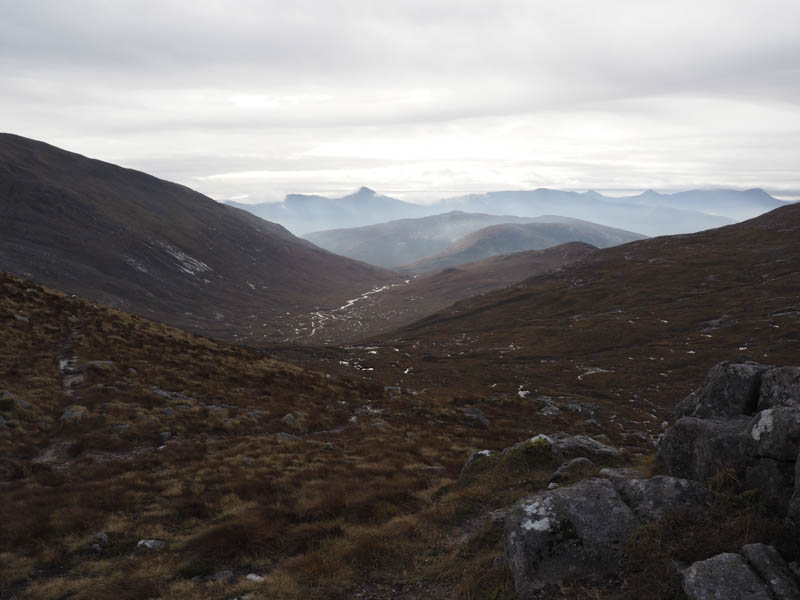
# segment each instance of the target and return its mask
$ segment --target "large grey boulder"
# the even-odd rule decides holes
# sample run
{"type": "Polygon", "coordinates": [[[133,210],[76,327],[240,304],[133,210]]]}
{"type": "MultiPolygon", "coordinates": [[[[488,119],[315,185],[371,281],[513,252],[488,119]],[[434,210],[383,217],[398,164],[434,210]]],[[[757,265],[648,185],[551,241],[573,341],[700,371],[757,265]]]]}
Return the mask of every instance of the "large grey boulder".
{"type": "Polygon", "coordinates": [[[800,367],[777,367],[763,371],[758,406],[759,410],[784,406],[800,408],[800,367]]]}
{"type": "Polygon", "coordinates": [[[781,461],[769,458],[758,458],[745,468],[745,483],[748,489],[754,489],[758,490],[760,497],[769,508],[777,511],[782,514],[786,514],[789,508],[791,498],[793,494],[795,485],[795,466],[794,462],[781,461]]]}
{"type": "Polygon", "coordinates": [[[794,483],[794,488],[793,493],[790,499],[787,516],[789,521],[797,527],[800,527],[800,457],[799,457],[795,464],[794,483]]]}
{"type": "Polygon", "coordinates": [[[506,560],[511,571],[519,600],[534,599],[537,591],[549,584],[556,583],[570,577],[600,576],[614,571],[622,554],[624,545],[636,528],[637,522],[633,512],[622,500],[610,481],[603,479],[588,479],[572,486],[544,492],[524,498],[516,503],[505,519],[504,543],[506,560]]]}
{"type": "Polygon", "coordinates": [[[698,418],[721,417],[732,417],[740,415],[752,415],[757,409],[761,375],[769,367],[751,362],[739,363],[731,361],[725,361],[714,366],[709,372],[699,389],[693,392],[678,404],[677,411],[680,417],[689,416],[698,418]]]}
{"type": "Polygon", "coordinates": [[[742,553],[754,570],[766,584],[773,596],[778,600],[800,600],[800,590],[787,564],[775,548],[764,544],[751,544],[742,547],[742,553]]]}
{"type": "Polygon", "coordinates": [[[685,417],[680,419],[670,428],[665,431],[660,440],[658,454],[667,467],[669,474],[675,477],[705,481],[724,468],[741,464],[745,461],[742,445],[743,437],[750,422],[750,418],[742,417],[727,419],[702,419],[691,417],[685,417]]]}
{"type": "Polygon", "coordinates": [[[739,554],[729,553],[723,553],[702,561],[696,562],[683,571],[683,588],[689,600],[774,600],[766,584],[739,554]]]}
{"type": "Polygon", "coordinates": [[[747,429],[746,443],[748,444],[746,451],[748,455],[794,462],[797,457],[800,446],[800,408],[780,407],[763,410],[755,415],[750,422],[747,429]]]}
{"type": "Polygon", "coordinates": [[[705,511],[711,504],[713,500],[713,495],[711,491],[696,481],[665,476],[658,476],[647,479],[616,479],[611,481],[623,500],[631,509],[639,521],[644,523],[660,521],[667,513],[684,513],[697,514],[705,511]]]}

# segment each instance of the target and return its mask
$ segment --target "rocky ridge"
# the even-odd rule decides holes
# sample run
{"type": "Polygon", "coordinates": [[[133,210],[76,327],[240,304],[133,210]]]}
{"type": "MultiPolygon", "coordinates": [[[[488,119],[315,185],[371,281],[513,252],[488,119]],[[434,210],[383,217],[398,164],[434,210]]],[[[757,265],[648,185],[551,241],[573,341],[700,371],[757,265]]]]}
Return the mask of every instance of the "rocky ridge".
{"type": "MultiPolygon", "coordinates": [[[[493,522],[502,521],[506,562],[519,600],[549,597],[548,586],[618,577],[629,544],[652,524],[683,518],[704,519],[713,507],[718,510],[722,501],[719,491],[706,486],[722,476],[739,477],[765,506],[785,516],[785,528],[796,532],[800,506],[798,447],[800,439],[800,367],[769,367],[754,363],[723,362],[712,368],[701,386],[678,405],[678,420],[665,431],[658,443],[658,455],[668,474],[640,479],[621,469],[605,468],[598,475],[580,480],[564,488],[558,483],[568,471],[604,463],[613,465],[620,452],[586,436],[538,435],[501,452],[474,451],[462,470],[461,479],[475,477],[517,452],[568,460],[555,471],[546,490],[520,498],[509,510],[492,516],[493,522]]],[[[683,594],[692,600],[764,598],[774,600],[800,599],[797,562],[788,563],[774,545],[753,542],[688,564],[675,564],[682,581],[683,594]]]]}

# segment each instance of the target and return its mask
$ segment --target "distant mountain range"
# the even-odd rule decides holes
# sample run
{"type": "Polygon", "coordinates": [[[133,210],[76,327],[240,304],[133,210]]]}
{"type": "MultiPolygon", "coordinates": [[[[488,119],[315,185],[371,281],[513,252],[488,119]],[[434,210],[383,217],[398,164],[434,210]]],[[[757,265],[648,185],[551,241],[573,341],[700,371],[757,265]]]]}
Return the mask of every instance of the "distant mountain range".
{"type": "Polygon", "coordinates": [[[392,273],[327,252],[295,236],[281,226],[260,219],[247,212],[220,204],[183,186],[14,135],[0,133],[0,270],[119,308],[210,335],[230,339],[280,340],[292,335],[288,314],[305,314],[325,305],[337,306],[371,288],[397,279],[392,273]]]}
{"type": "Polygon", "coordinates": [[[302,235],[316,231],[373,224],[398,219],[434,214],[424,206],[418,205],[381,195],[366,187],[362,187],[356,192],[340,198],[331,198],[315,195],[289,194],[282,202],[274,203],[246,204],[229,201],[225,204],[246,210],[266,220],[279,223],[297,235],[302,235]]]}
{"type": "Polygon", "coordinates": [[[416,273],[445,268],[461,264],[478,261],[495,256],[549,248],[570,242],[582,242],[598,248],[604,248],[646,238],[640,234],[566,217],[544,216],[520,223],[504,223],[482,228],[456,241],[449,247],[440,252],[404,266],[402,270],[416,273]]]}
{"type": "Polygon", "coordinates": [[[380,224],[347,229],[338,229],[306,234],[304,238],[331,252],[387,268],[403,267],[405,271],[418,272],[481,260],[499,254],[543,249],[568,242],[579,241],[599,247],[605,247],[644,238],[639,234],[570,218],[554,216],[521,217],[452,211],[448,213],[412,219],[402,219],[380,224]]]}
{"type": "Polygon", "coordinates": [[[611,197],[592,191],[582,193],[547,189],[491,192],[444,199],[432,204],[418,205],[381,195],[367,188],[361,188],[358,192],[339,198],[328,198],[323,196],[289,195],[283,202],[244,205],[229,200],[228,204],[247,210],[265,219],[282,224],[298,236],[329,229],[360,227],[399,219],[423,217],[455,211],[523,217],[534,217],[553,214],[583,219],[652,236],[694,232],[721,226],[756,216],[786,204],[760,189],[742,191],[721,189],[684,191],[672,194],[663,194],[652,191],[629,197],[611,197]]]}

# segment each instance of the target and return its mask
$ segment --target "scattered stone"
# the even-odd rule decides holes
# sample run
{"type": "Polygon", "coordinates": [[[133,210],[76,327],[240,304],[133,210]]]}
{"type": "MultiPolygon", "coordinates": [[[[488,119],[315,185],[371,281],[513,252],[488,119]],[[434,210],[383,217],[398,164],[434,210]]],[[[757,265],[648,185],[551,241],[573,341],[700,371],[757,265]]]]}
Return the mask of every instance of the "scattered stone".
{"type": "Polygon", "coordinates": [[[108,535],[104,532],[99,532],[93,536],[93,539],[99,543],[103,545],[108,545],[109,543],[109,539],[108,535]]]}
{"type": "Polygon", "coordinates": [[[264,577],[254,573],[250,573],[246,576],[246,580],[258,583],[262,583],[264,581],[264,577]]]}
{"type": "Polygon", "coordinates": [[[206,580],[210,582],[217,582],[227,580],[233,577],[233,571],[229,570],[222,570],[206,577],[206,580]]]}
{"type": "Polygon", "coordinates": [[[61,422],[69,424],[77,423],[83,421],[88,415],[88,410],[85,406],[75,405],[67,407],[59,418],[61,422]]]}
{"type": "Polygon", "coordinates": [[[280,432],[275,434],[275,438],[282,441],[299,441],[300,439],[299,437],[289,433],[285,432],[280,432]]]}
{"type": "Polygon", "coordinates": [[[576,475],[588,475],[594,467],[594,463],[590,459],[583,457],[578,457],[562,464],[552,475],[549,482],[561,482],[576,475]]]}
{"type": "Polygon", "coordinates": [[[500,456],[497,452],[490,450],[472,450],[461,471],[459,477],[460,480],[466,479],[487,471],[498,463],[500,456]]]}
{"type": "Polygon", "coordinates": [[[634,514],[624,503],[610,481],[602,479],[588,479],[566,488],[560,488],[524,498],[516,503],[507,516],[504,535],[505,555],[520,600],[528,600],[536,597],[536,592],[548,584],[556,584],[569,577],[584,577],[608,574],[616,570],[626,542],[637,526],[634,514]]]}
{"type": "Polygon", "coordinates": [[[0,417],[0,427],[7,427],[5,418],[1,416],[0,417]]]}
{"type": "Polygon", "coordinates": [[[797,600],[800,596],[800,590],[787,564],[774,547],[761,544],[752,544],[742,547],[742,553],[756,573],[766,582],[769,589],[777,600],[797,600]]]}
{"type": "Polygon", "coordinates": [[[713,493],[699,482],[665,476],[657,476],[647,479],[614,479],[613,484],[625,503],[630,507],[639,521],[643,523],[660,521],[668,513],[700,514],[709,508],[713,500],[713,493]]]}
{"type": "Polygon", "coordinates": [[[561,411],[557,406],[551,405],[546,405],[545,407],[541,408],[538,412],[540,415],[549,417],[558,416],[561,411]]]}
{"type": "Polygon", "coordinates": [[[751,415],[757,410],[759,389],[761,382],[761,375],[768,367],[751,362],[739,363],[732,361],[717,363],[709,372],[700,388],[693,392],[678,404],[677,411],[679,417],[689,416],[698,418],[721,417],[733,417],[741,415],[751,415]]]}
{"type": "Polygon", "coordinates": [[[170,417],[176,415],[176,410],[171,407],[167,407],[163,409],[163,414],[170,417]]]}
{"type": "Polygon", "coordinates": [[[619,479],[641,478],[644,474],[639,470],[631,468],[611,468],[607,467],[600,470],[599,475],[610,479],[621,478],[619,479]]]}
{"type": "Polygon", "coordinates": [[[162,549],[166,547],[166,542],[161,540],[149,539],[142,539],[137,542],[137,548],[143,548],[154,551],[162,549]]]}
{"type": "Polygon", "coordinates": [[[762,375],[758,406],[759,410],[778,407],[795,407],[800,408],[800,367],[779,367],[766,370],[762,375]]]}
{"type": "Polygon", "coordinates": [[[167,441],[171,439],[172,435],[173,434],[169,431],[163,431],[159,433],[159,436],[162,441],[167,441]]]}
{"type": "Polygon", "coordinates": [[[110,371],[113,367],[113,361],[95,360],[86,362],[86,368],[91,370],[100,371],[110,371]]]}
{"type": "Polygon", "coordinates": [[[471,406],[467,406],[462,408],[461,410],[466,417],[473,420],[477,421],[482,427],[487,429],[490,427],[490,423],[486,416],[480,409],[471,406]]]}
{"type": "Polygon", "coordinates": [[[96,543],[91,545],[91,549],[97,554],[101,554],[102,552],[102,548],[100,544],[99,544],[96,543]]]}
{"type": "Polygon", "coordinates": [[[286,414],[279,420],[284,424],[296,430],[300,430],[301,427],[295,416],[290,413],[286,414]]]}

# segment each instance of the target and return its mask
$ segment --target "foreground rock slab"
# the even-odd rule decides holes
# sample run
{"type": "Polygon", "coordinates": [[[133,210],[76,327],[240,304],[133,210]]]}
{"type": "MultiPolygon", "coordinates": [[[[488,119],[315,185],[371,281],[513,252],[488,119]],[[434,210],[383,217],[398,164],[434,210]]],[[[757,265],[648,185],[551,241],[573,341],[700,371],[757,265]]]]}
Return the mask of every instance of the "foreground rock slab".
{"type": "Polygon", "coordinates": [[[545,586],[575,576],[582,577],[606,574],[614,570],[621,556],[624,545],[638,524],[632,511],[622,500],[610,481],[603,479],[589,479],[570,487],[544,492],[524,499],[515,504],[505,520],[505,546],[506,560],[511,570],[519,599],[524,600],[535,597],[536,592],[545,586]]]}
{"type": "Polygon", "coordinates": [[[723,553],[702,561],[695,562],[683,572],[683,587],[687,597],[692,600],[774,600],[764,582],[749,566],[742,556],[732,553],[723,553]]]}
{"type": "Polygon", "coordinates": [[[690,600],[800,600],[800,589],[791,571],[784,560],[775,548],[762,544],[751,544],[743,547],[741,553],[722,553],[705,560],[696,562],[682,572],[684,590],[690,600]]]}

